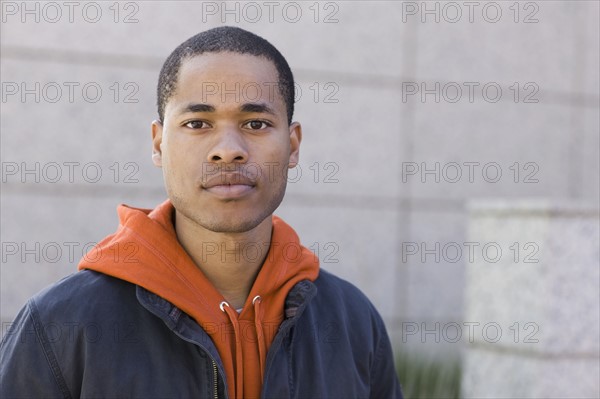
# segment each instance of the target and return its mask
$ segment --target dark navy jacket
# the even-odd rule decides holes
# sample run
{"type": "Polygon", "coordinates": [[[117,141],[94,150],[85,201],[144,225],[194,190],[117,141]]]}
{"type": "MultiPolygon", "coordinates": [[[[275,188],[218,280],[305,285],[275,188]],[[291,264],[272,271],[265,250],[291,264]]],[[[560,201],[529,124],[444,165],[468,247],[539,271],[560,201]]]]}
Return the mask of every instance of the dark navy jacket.
{"type": "MultiPolygon", "coordinates": [[[[203,328],[187,315],[162,298],[136,285],[92,271],[81,271],[65,278],[32,298],[20,312],[3,339],[0,350],[0,398],[227,398],[225,374],[215,346],[203,328]]],[[[382,319],[367,298],[353,285],[322,270],[316,282],[302,281],[289,292],[285,306],[286,315],[268,352],[261,397],[268,398],[402,398],[395,370],[391,347],[382,319]]]]}

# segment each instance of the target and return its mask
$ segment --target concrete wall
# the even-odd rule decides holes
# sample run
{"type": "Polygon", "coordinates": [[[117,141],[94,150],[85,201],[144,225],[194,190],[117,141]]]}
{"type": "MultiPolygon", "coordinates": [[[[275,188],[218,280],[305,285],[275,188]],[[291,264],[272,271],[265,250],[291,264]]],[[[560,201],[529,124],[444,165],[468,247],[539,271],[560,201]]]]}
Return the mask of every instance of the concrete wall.
{"type": "Polygon", "coordinates": [[[150,208],[165,198],[160,171],[152,167],[149,124],[155,116],[155,87],[160,65],[176,45],[199,31],[224,24],[241,26],[263,36],[280,49],[292,67],[301,90],[295,117],[304,127],[299,182],[289,184],[287,197],[277,213],[293,225],[307,246],[319,249],[324,267],[355,283],[372,299],[385,318],[396,348],[458,355],[462,343],[451,343],[440,333],[446,325],[464,320],[465,268],[468,264],[466,200],[482,198],[519,199],[523,198],[599,200],[599,42],[598,1],[479,2],[419,2],[363,1],[279,3],[165,2],[80,2],[71,9],[62,3],[2,2],[1,38],[1,151],[3,170],[1,199],[3,256],[1,270],[0,312],[3,323],[10,321],[29,296],[64,275],[73,272],[85,243],[97,241],[117,227],[115,207],[121,203],[150,208]],[[33,94],[21,96],[23,87],[34,90],[39,81],[39,103],[33,94]],[[62,177],[53,183],[55,163],[59,164],[62,177]],[[74,99],[69,99],[68,86],[76,83],[74,99]],[[39,162],[39,171],[23,175],[23,168],[34,169],[39,162]],[[56,86],[62,87],[62,96],[54,102],[56,86]],[[98,168],[103,174],[97,183],[92,181],[98,168]],[[74,166],[73,183],[69,179],[69,164],[74,166]],[[103,94],[93,103],[97,86],[103,94]]]}
{"type": "MultiPolygon", "coordinates": [[[[468,342],[464,355],[463,397],[471,398],[598,398],[600,394],[599,376],[600,372],[600,285],[599,251],[600,231],[598,206],[588,207],[579,203],[567,201],[553,202],[539,200],[503,202],[497,200],[493,202],[480,202],[470,206],[469,236],[473,241],[484,240],[497,246],[482,254],[477,253],[472,264],[467,265],[465,321],[472,327],[472,334],[463,326],[468,342]],[[511,248],[501,253],[496,248],[511,248]]],[[[453,339],[459,329],[454,328],[446,334],[453,339]]]]}

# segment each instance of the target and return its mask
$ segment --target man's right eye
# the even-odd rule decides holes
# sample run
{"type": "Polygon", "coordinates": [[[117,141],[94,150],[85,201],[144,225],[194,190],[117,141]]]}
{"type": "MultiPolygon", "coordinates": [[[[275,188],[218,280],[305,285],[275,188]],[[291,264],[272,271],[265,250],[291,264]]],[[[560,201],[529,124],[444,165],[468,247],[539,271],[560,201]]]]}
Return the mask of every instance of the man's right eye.
{"type": "Polygon", "coordinates": [[[198,129],[205,128],[209,126],[206,122],[199,120],[193,120],[185,123],[184,126],[189,128],[192,129],[198,129]]]}

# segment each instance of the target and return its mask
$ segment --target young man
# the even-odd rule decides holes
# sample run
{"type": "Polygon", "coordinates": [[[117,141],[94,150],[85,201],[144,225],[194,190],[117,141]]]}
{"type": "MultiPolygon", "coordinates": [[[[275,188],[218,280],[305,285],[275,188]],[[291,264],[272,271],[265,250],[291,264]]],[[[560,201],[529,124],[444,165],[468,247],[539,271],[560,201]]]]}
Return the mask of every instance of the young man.
{"type": "Polygon", "coordinates": [[[65,278],[34,297],[22,309],[3,341],[0,353],[1,398],[25,397],[256,398],[401,398],[391,347],[382,319],[367,298],[356,287],[320,269],[317,257],[303,246],[292,228],[272,214],[284,197],[288,169],[297,165],[302,134],[300,123],[292,122],[294,99],[294,79],[285,58],[267,41],[240,28],[222,27],[200,33],[178,46],[165,62],[158,81],[158,119],[152,123],[153,163],[162,169],[169,200],[152,210],[119,206],[120,227],[102,241],[79,263],[79,272],[65,278]]]}

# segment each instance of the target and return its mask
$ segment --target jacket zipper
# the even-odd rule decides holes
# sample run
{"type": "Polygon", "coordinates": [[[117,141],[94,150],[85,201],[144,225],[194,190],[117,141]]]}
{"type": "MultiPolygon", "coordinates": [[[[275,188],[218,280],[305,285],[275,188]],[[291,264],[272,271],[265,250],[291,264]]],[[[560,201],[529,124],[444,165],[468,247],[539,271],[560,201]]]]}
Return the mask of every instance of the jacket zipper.
{"type": "MultiPolygon", "coordinates": [[[[197,345],[199,344],[193,340],[192,340],[181,335],[177,332],[174,330],[172,330],[175,334],[185,341],[189,342],[196,345],[201,348],[204,352],[208,354],[211,359],[213,367],[214,384],[214,399],[218,399],[218,369],[217,364],[214,358],[210,354],[208,350],[201,345],[197,345]]],[[[225,390],[225,396],[223,397],[227,398],[227,390],[225,390]]]]}
{"type": "Polygon", "coordinates": [[[213,360],[212,359],[213,371],[214,391],[214,399],[218,399],[218,382],[217,380],[218,374],[216,362],[213,360]]]}

